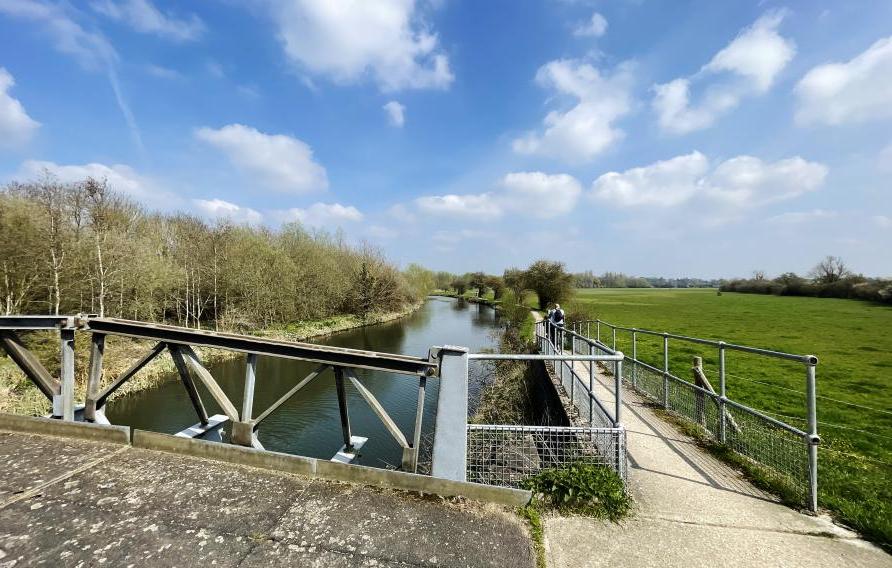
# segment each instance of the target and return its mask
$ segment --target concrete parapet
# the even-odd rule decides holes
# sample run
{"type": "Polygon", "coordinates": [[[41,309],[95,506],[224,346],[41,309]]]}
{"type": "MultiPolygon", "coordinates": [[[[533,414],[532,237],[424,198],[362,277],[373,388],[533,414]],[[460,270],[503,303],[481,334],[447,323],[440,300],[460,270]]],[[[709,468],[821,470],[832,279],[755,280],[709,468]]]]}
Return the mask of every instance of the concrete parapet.
{"type": "Polygon", "coordinates": [[[0,413],[0,430],[12,431],[55,436],[121,444],[130,444],[130,428],[126,426],[94,424],[81,422],[63,421],[56,419],[15,415],[0,413]]]}

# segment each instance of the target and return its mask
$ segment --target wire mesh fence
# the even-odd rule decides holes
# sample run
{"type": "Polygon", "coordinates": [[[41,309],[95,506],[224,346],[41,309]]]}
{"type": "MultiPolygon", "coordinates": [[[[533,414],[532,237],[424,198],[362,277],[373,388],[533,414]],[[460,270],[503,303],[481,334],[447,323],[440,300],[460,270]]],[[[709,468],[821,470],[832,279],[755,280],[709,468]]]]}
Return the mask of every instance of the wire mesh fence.
{"type": "MultiPolygon", "coordinates": [[[[786,498],[802,503],[810,508],[814,508],[815,501],[813,473],[809,453],[813,446],[811,437],[805,431],[729,399],[722,400],[719,394],[628,355],[622,370],[622,379],[625,385],[669,412],[696,425],[705,437],[745,458],[758,467],[760,475],[774,484],[786,498]]],[[[595,353],[612,353],[611,349],[602,343],[594,342],[595,353]]],[[[613,326],[600,322],[607,332],[612,333],[613,326]]],[[[609,373],[613,370],[609,364],[603,367],[609,373]]]]}
{"type": "Polygon", "coordinates": [[[625,481],[626,477],[625,430],[615,428],[598,428],[542,426],[484,425],[470,424],[468,428],[467,469],[468,481],[492,485],[519,487],[522,481],[545,469],[564,467],[578,463],[606,466],[614,470],[625,481]]]}

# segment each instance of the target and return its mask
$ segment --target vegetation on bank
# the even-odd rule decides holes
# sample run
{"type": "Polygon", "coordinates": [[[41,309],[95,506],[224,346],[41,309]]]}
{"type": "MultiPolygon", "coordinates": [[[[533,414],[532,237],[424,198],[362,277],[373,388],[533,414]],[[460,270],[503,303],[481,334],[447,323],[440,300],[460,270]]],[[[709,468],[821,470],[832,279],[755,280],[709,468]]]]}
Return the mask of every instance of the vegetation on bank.
{"type": "MultiPolygon", "coordinates": [[[[150,213],[103,181],[91,178],[75,183],[62,183],[46,173],[40,180],[8,184],[0,193],[0,314],[68,314],[85,313],[298,340],[391,319],[414,309],[434,286],[434,273],[414,264],[401,271],[372,247],[348,245],[342,235],[307,229],[295,222],[276,229],[226,221],[208,222],[190,215],[150,213]]],[[[0,411],[40,414],[49,410],[46,401],[6,357],[0,357],[0,411]]],[[[110,338],[105,360],[104,381],[112,381],[149,347],[124,338],[110,338]]],[[[121,390],[120,394],[151,387],[174,370],[168,358],[160,357],[121,390]]],[[[55,374],[58,366],[58,337],[32,332],[23,338],[55,374]]],[[[82,399],[87,363],[87,345],[81,340],[77,350],[77,393],[82,399]]],[[[223,352],[204,351],[205,360],[231,356],[223,352]]]]}
{"type": "Polygon", "coordinates": [[[347,314],[364,317],[374,311],[393,311],[420,300],[433,286],[433,273],[412,265],[403,273],[373,247],[348,245],[342,235],[307,229],[297,223],[286,224],[277,230],[227,221],[208,222],[186,214],[149,213],[103,181],[90,178],[78,183],[61,183],[48,175],[37,181],[11,184],[0,192],[0,250],[4,250],[0,270],[0,299],[3,313],[88,313],[150,321],[163,321],[183,326],[249,331],[306,320],[318,320],[347,314]]]}
{"type": "MultiPolygon", "coordinates": [[[[850,300],[725,293],[718,297],[714,289],[688,290],[595,289],[577,291],[567,313],[579,318],[602,320],[620,325],[715,339],[795,353],[817,355],[818,428],[822,440],[819,450],[819,501],[841,521],[889,549],[892,538],[892,391],[889,386],[892,357],[892,307],[850,300]]],[[[801,428],[805,427],[805,373],[801,365],[734,352],[727,355],[727,391],[730,398],[801,428]]],[[[717,353],[707,347],[670,340],[670,371],[677,376],[691,379],[691,357],[700,356],[711,383],[717,387],[717,353]]],[[[662,339],[638,334],[638,358],[659,368],[662,364],[662,339]]],[[[619,331],[616,347],[631,355],[631,334],[619,331]]],[[[602,327],[602,339],[609,345],[613,338],[608,328],[602,327]]],[[[527,298],[528,303],[535,306],[535,298],[527,298]]]]}
{"type": "Polygon", "coordinates": [[[783,274],[773,279],[766,278],[764,274],[757,271],[751,279],[737,279],[721,284],[720,291],[789,296],[799,296],[866,300],[883,303],[892,304],[892,279],[870,278],[850,272],[843,260],[837,257],[829,256],[814,267],[807,279],[791,272],[783,274]]]}

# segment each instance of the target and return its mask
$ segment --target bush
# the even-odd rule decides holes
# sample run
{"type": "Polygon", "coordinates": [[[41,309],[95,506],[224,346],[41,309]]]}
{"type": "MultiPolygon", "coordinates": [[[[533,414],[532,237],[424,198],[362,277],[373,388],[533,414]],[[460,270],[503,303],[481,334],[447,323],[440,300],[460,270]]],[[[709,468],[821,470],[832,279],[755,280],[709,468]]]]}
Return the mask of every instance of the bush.
{"type": "Polygon", "coordinates": [[[622,479],[614,471],[606,466],[580,463],[576,463],[567,467],[544,470],[522,482],[522,487],[530,490],[541,503],[562,513],[572,513],[617,521],[628,515],[632,507],[632,500],[626,492],[622,479]]]}

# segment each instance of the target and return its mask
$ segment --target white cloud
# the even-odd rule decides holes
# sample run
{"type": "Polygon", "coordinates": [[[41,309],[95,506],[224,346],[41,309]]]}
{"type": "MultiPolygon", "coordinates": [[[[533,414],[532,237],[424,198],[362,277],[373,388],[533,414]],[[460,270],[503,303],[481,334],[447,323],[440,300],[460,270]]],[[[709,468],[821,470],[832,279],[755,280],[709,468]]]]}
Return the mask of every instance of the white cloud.
{"type": "Polygon", "coordinates": [[[606,33],[608,26],[607,20],[598,12],[594,12],[591,17],[590,20],[576,27],[573,32],[575,36],[588,37],[601,37],[606,33]]]}
{"type": "Polygon", "coordinates": [[[892,228],[892,217],[883,215],[876,215],[871,218],[877,227],[886,229],[888,228],[892,228]]]}
{"type": "Polygon", "coordinates": [[[507,174],[502,181],[503,192],[498,196],[503,208],[527,214],[534,217],[547,218],[563,215],[572,211],[582,191],[580,183],[572,176],[565,174],[559,174],[551,175],[540,172],[519,172],[507,174]]]}
{"type": "Polygon", "coordinates": [[[779,74],[794,57],[796,50],[794,42],[779,35],[777,30],[785,15],[785,11],[773,11],[765,14],[750,26],[742,30],[736,38],[720,51],[696,74],[687,78],[678,78],[663,84],[655,85],[652,105],[658,116],[659,124],[664,131],[676,134],[683,134],[711,126],[721,115],[738,106],[743,98],[765,93],[770,89],[779,74]],[[707,81],[702,101],[691,107],[690,92],[692,84],[699,84],[707,81]]]}
{"type": "Polygon", "coordinates": [[[396,101],[389,101],[382,107],[387,114],[391,125],[402,128],[405,122],[405,106],[396,101]]]}
{"type": "Polygon", "coordinates": [[[316,203],[306,208],[293,208],[272,212],[273,216],[282,222],[290,222],[297,221],[304,225],[321,228],[328,228],[338,226],[347,223],[360,221],[365,217],[358,209],[352,206],[345,206],[338,203],[329,204],[321,203],[316,203]]]}
{"type": "Polygon", "coordinates": [[[66,5],[46,3],[34,0],[0,0],[0,14],[40,24],[44,27],[55,49],[61,53],[71,56],[85,69],[93,71],[104,71],[115,96],[116,102],[130,131],[135,145],[144,153],[144,148],[139,127],[119,83],[116,66],[119,58],[117,53],[109,41],[102,34],[87,31],[70,17],[68,12],[73,10],[66,5]]]}
{"type": "Polygon", "coordinates": [[[247,173],[256,175],[264,184],[276,190],[291,193],[304,193],[328,188],[326,169],[314,161],[312,149],[304,142],[291,136],[265,134],[253,128],[239,124],[231,124],[218,129],[204,127],[196,130],[195,135],[198,139],[208,143],[220,150],[239,168],[247,173]]]}
{"type": "Polygon", "coordinates": [[[795,88],[798,104],[796,119],[799,124],[820,123],[830,125],[866,122],[892,118],[892,35],[877,41],[867,50],[845,63],[829,63],[814,67],[801,79],[795,88]]]}
{"type": "Polygon", "coordinates": [[[8,92],[15,84],[14,77],[4,68],[0,66],[0,148],[15,148],[28,142],[41,125],[28,115],[20,101],[10,96],[8,92]]]}
{"type": "Polygon", "coordinates": [[[628,113],[631,107],[630,94],[632,79],[631,66],[627,64],[620,65],[611,75],[604,74],[590,64],[577,60],[554,60],[537,70],[536,81],[542,86],[553,90],[557,94],[573,98],[575,103],[568,111],[550,111],[543,120],[544,129],[541,133],[531,132],[513,141],[513,151],[522,154],[537,154],[560,159],[569,162],[581,162],[588,161],[622,138],[625,134],[614,126],[614,122],[628,113]]]}
{"type": "Polygon", "coordinates": [[[93,10],[113,20],[125,23],[137,32],[155,35],[178,42],[192,41],[198,39],[205,31],[205,26],[201,19],[193,14],[183,19],[178,18],[171,14],[165,14],[152,4],[151,0],[97,0],[91,3],[93,10]]]}
{"type": "Polygon", "coordinates": [[[661,206],[673,206],[688,200],[698,191],[702,179],[708,170],[708,159],[702,154],[696,151],[686,155],[678,156],[668,160],[656,162],[647,166],[629,169],[622,173],[610,172],[602,175],[593,182],[593,191],[597,197],[620,206],[656,205],[661,206]]]}
{"type": "Polygon", "coordinates": [[[814,221],[836,218],[839,214],[834,211],[830,211],[819,209],[815,209],[810,211],[796,212],[788,212],[768,218],[766,222],[779,225],[797,225],[814,221]]]}
{"type": "Polygon", "coordinates": [[[372,2],[357,2],[346,0],[272,0],[270,4],[280,40],[287,56],[312,73],[328,76],[340,83],[356,83],[369,76],[386,92],[407,88],[447,88],[453,80],[447,56],[439,48],[437,35],[417,17],[415,0],[379,0],[372,2]]]}
{"type": "Polygon", "coordinates": [[[565,214],[572,210],[582,192],[582,188],[576,179],[566,174],[557,174],[551,175],[540,172],[516,172],[507,174],[500,181],[496,190],[480,194],[451,194],[439,196],[427,196],[416,199],[415,203],[422,212],[440,216],[490,219],[499,217],[508,212],[515,212],[526,216],[542,218],[550,218],[565,214]]]}
{"type": "Polygon", "coordinates": [[[100,180],[107,180],[110,188],[147,205],[168,209],[181,205],[181,199],[166,190],[153,180],[138,173],[130,166],[121,164],[107,165],[99,163],[91,163],[79,165],[62,165],[50,161],[28,160],[21,165],[16,178],[22,180],[39,179],[46,171],[64,183],[82,182],[89,177],[100,180]]]}
{"type": "Polygon", "coordinates": [[[417,206],[422,212],[435,215],[444,216],[488,219],[501,216],[502,210],[499,204],[495,202],[491,194],[485,193],[481,194],[467,194],[463,195],[451,194],[439,196],[428,196],[417,198],[415,202],[417,206]]]}
{"type": "Polygon", "coordinates": [[[709,161],[702,153],[696,152],[621,172],[610,172],[602,175],[593,182],[592,193],[595,197],[620,207],[645,206],[671,207],[694,201],[705,201],[713,205],[737,210],[793,198],[807,192],[817,190],[825,181],[828,171],[825,165],[795,157],[768,163],[752,156],[739,156],[725,161],[710,169],[709,161]]]}
{"type": "Polygon", "coordinates": [[[216,219],[227,219],[236,223],[258,224],[262,221],[263,217],[259,212],[250,208],[242,207],[227,201],[215,198],[210,200],[198,199],[192,199],[193,203],[198,210],[208,217],[216,219]]]}

